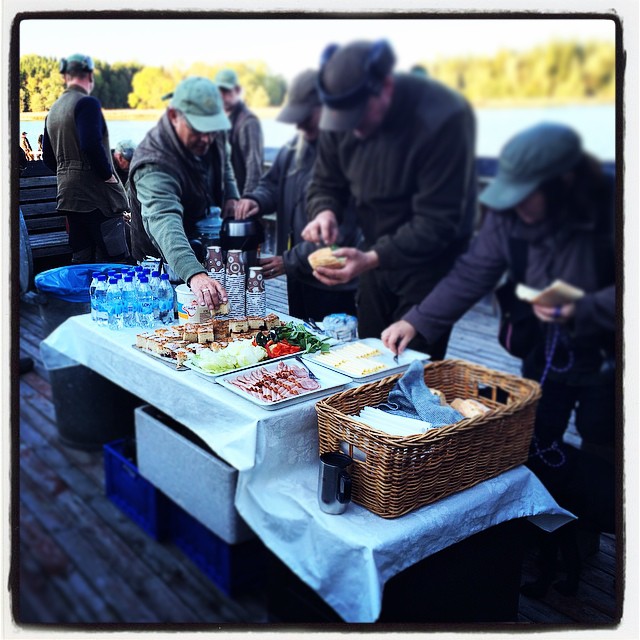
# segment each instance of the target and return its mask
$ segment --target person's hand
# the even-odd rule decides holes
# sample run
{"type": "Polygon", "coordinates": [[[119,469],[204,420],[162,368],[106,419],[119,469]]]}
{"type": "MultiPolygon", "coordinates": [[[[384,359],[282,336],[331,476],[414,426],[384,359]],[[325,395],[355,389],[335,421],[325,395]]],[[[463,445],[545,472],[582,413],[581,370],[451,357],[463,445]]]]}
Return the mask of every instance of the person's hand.
{"type": "Polygon", "coordinates": [[[222,304],[228,301],[227,293],[222,285],[205,273],[200,273],[193,276],[190,280],[188,285],[195,295],[199,304],[206,307],[211,310],[215,310],[222,304]]]}
{"type": "Polygon", "coordinates": [[[249,198],[242,198],[236,203],[234,215],[236,220],[242,220],[247,218],[258,214],[260,210],[258,203],[254,200],[249,198]]]}
{"type": "Polygon", "coordinates": [[[129,224],[130,224],[131,220],[131,215],[132,215],[130,211],[124,211],[123,214],[124,221],[129,224]]]}
{"type": "Polygon", "coordinates": [[[334,212],[328,209],[322,211],[311,221],[306,225],[301,234],[304,240],[315,243],[322,243],[330,245],[336,242],[338,235],[338,225],[336,216],[334,212]]]}
{"type": "Polygon", "coordinates": [[[285,273],[284,262],[282,256],[272,256],[272,257],[260,259],[259,264],[263,269],[263,274],[266,280],[277,277],[285,273]]]}
{"type": "Polygon", "coordinates": [[[411,340],[416,336],[417,332],[415,328],[408,322],[404,320],[399,320],[382,331],[381,338],[383,344],[395,354],[400,355],[404,351],[411,340]]]}
{"type": "Polygon", "coordinates": [[[234,217],[234,212],[238,202],[238,200],[234,199],[229,199],[224,202],[222,213],[222,218],[230,217],[234,217]]]}
{"type": "Polygon", "coordinates": [[[317,267],[313,272],[314,277],[325,285],[330,286],[347,283],[362,273],[377,267],[379,262],[377,253],[373,250],[364,252],[354,248],[346,247],[334,250],[333,254],[337,257],[342,257],[346,258],[345,264],[339,268],[317,267]]]}
{"type": "Polygon", "coordinates": [[[118,180],[115,175],[112,174],[109,179],[105,180],[105,182],[110,184],[117,183],[118,183],[118,180]]]}
{"type": "Polygon", "coordinates": [[[533,311],[537,318],[543,322],[552,323],[564,323],[571,319],[575,314],[575,303],[572,302],[561,306],[552,307],[537,305],[533,305],[533,311]]]}

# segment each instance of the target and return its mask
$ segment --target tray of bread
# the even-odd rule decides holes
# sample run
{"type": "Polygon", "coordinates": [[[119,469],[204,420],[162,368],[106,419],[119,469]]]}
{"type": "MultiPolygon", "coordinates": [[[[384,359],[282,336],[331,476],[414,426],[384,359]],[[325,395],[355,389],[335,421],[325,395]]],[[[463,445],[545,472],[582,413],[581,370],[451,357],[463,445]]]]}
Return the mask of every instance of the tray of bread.
{"type": "MultiPolygon", "coordinates": [[[[240,351],[237,344],[246,345],[246,357],[254,359],[249,366],[269,357],[265,349],[249,349],[257,333],[261,331],[267,331],[284,324],[277,314],[271,313],[264,317],[253,316],[234,319],[213,319],[200,323],[188,323],[157,328],[137,334],[134,348],[158,360],[179,371],[191,369],[198,370],[192,363],[196,355],[203,354],[205,359],[208,354],[223,353],[226,348],[233,344],[232,351],[240,351]]],[[[234,368],[229,366],[223,373],[234,368]]],[[[202,372],[206,375],[207,371],[203,368],[202,372]]],[[[239,358],[243,357],[240,353],[239,358]]]]}
{"type": "Polygon", "coordinates": [[[426,361],[431,358],[428,354],[409,349],[405,350],[398,358],[397,363],[394,359],[394,354],[386,348],[380,339],[374,338],[364,338],[332,347],[327,353],[306,354],[302,357],[308,361],[328,368],[336,372],[346,375],[359,382],[367,382],[405,371],[414,360],[426,361]]]}
{"type": "Polygon", "coordinates": [[[260,364],[241,372],[236,371],[218,378],[217,382],[234,393],[267,410],[272,410],[334,393],[346,387],[352,381],[349,377],[312,363],[304,362],[300,357],[283,361],[260,364]]]}

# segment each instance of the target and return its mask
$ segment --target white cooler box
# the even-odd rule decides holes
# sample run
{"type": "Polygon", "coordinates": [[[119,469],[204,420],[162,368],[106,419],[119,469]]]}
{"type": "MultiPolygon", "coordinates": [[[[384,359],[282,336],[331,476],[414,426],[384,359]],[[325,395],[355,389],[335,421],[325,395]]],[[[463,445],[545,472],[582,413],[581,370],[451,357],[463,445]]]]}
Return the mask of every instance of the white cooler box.
{"type": "Polygon", "coordinates": [[[234,502],[238,471],[213,453],[204,449],[188,439],[188,434],[196,442],[198,437],[185,427],[172,420],[148,404],[135,410],[135,422],[137,465],[140,474],[172,500],[228,544],[235,544],[254,538],[254,534],[237,512],[234,502]]]}

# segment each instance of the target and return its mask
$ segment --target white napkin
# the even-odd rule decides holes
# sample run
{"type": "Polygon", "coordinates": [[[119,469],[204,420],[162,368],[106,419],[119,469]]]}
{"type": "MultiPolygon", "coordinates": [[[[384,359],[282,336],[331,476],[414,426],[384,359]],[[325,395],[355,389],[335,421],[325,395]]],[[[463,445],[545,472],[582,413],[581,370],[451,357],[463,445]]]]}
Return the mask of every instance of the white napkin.
{"type": "Polygon", "coordinates": [[[357,416],[360,421],[377,430],[382,431],[391,435],[406,436],[424,433],[433,427],[430,423],[420,420],[394,415],[372,407],[364,407],[357,416]]]}

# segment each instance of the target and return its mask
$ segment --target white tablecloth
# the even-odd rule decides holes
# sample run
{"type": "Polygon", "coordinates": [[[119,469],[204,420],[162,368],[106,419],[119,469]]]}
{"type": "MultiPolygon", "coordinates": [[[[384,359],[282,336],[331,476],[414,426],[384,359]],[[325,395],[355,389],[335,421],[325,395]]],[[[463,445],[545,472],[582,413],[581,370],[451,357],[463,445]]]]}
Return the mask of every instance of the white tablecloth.
{"type": "Polygon", "coordinates": [[[520,467],[397,519],[385,520],[352,503],[344,515],[332,516],[320,511],[316,498],[318,445],[315,399],[269,412],[191,371],[177,371],[133,348],[136,329],[117,332],[96,326],[88,315],[69,318],[42,343],[41,351],[48,370],[81,363],[166,413],[199,435],[218,455],[239,470],[235,504],[240,514],[264,543],[348,622],[372,622],[379,618],[384,582],[407,567],[471,535],[514,518],[533,516],[542,527],[553,530],[573,517],[558,506],[538,480],[526,467],[520,467]]]}

